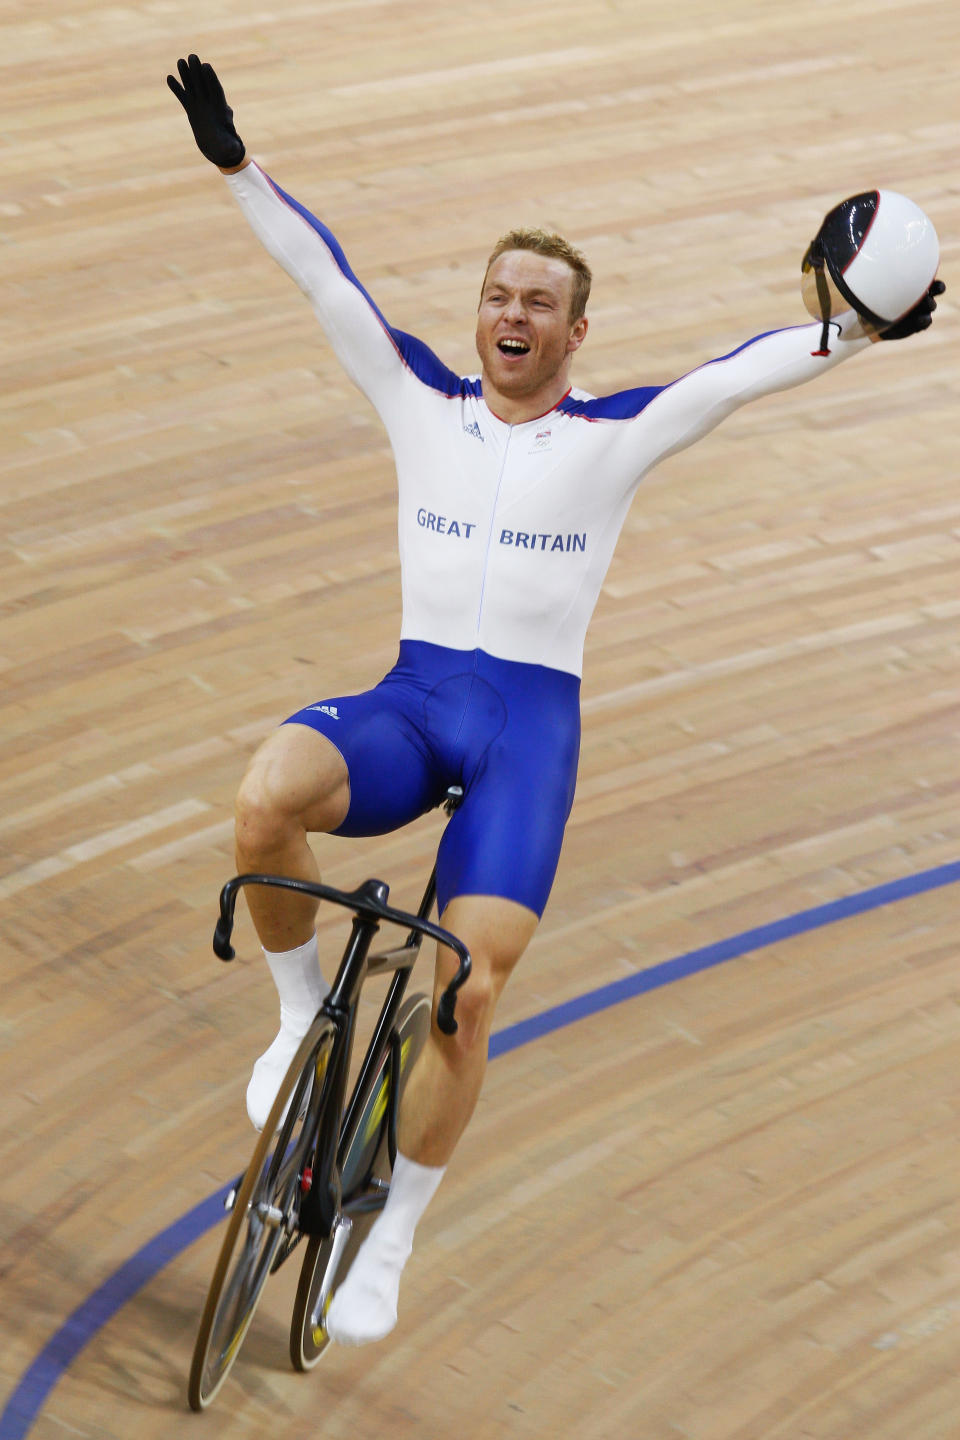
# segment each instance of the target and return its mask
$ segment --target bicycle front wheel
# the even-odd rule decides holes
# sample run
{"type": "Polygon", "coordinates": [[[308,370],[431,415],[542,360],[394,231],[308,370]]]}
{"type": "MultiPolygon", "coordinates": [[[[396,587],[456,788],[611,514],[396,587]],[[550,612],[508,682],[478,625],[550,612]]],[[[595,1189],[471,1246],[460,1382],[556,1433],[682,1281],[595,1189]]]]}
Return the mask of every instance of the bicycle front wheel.
{"type": "Polygon", "coordinates": [[[336,1031],[333,1022],[322,1014],[312,1023],[283,1080],[238,1191],[202,1315],[189,1376],[188,1396],[191,1409],[201,1411],[212,1403],[233,1365],[281,1246],[295,1231],[300,1201],[300,1181],[314,1138],[319,1093],[327,1074],[336,1031]]]}
{"type": "MultiPolygon", "coordinates": [[[[334,1252],[334,1236],[310,1237],[302,1265],[290,1332],[290,1354],[293,1367],[302,1372],[311,1369],[320,1361],[330,1342],[323,1323],[323,1311],[337,1283],[345,1277],[366,1234],[386,1200],[390,1170],[387,1122],[390,1099],[389,1049],[383,1055],[347,1145],[342,1172],[343,1213],[351,1222],[349,1236],[338,1260],[334,1252]]],[[[431,1002],[424,994],[409,997],[400,1008],[395,1027],[400,1043],[400,1093],[429,1033],[431,1020],[431,1002]]]]}

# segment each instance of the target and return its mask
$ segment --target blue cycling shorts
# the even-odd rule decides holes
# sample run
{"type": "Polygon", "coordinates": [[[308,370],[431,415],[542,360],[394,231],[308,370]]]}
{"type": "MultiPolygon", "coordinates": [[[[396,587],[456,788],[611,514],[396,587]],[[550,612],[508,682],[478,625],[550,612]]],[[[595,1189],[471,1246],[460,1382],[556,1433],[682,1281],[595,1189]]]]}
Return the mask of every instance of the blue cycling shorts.
{"type": "Polygon", "coordinates": [[[552,668],[498,659],[481,650],[461,651],[413,640],[403,640],[397,664],[373,690],[358,695],[334,697],[301,710],[284,722],[309,725],[332,742],[346,762],[350,781],[350,808],[337,833],[348,836],[380,835],[394,830],[441,803],[449,786],[461,785],[465,799],[444,830],[436,859],[439,913],[456,895],[490,894],[516,901],[541,915],[552,885],[575,789],[580,737],[579,677],[552,668]]]}

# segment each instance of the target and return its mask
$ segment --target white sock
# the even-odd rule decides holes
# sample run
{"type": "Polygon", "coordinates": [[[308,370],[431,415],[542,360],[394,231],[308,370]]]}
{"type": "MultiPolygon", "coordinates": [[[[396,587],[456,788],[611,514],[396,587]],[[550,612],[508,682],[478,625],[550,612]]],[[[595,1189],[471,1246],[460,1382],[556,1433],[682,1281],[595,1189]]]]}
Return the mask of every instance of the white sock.
{"type": "Polygon", "coordinates": [[[425,1167],[398,1153],[386,1205],[357,1254],[344,1282],[336,1291],[326,1318],[326,1332],[339,1344],[356,1346],[382,1339],[396,1325],[400,1277],[411,1252],[415,1229],[440,1183],[446,1167],[425,1167]]]}
{"type": "Polygon", "coordinates": [[[249,1117],[258,1131],[263,1128],[283,1077],[302,1039],[329,989],[320,972],[317,938],[315,934],[304,945],[285,952],[263,952],[277,989],[280,1000],[280,1029],[272,1044],[255,1063],[246,1096],[249,1117]]]}

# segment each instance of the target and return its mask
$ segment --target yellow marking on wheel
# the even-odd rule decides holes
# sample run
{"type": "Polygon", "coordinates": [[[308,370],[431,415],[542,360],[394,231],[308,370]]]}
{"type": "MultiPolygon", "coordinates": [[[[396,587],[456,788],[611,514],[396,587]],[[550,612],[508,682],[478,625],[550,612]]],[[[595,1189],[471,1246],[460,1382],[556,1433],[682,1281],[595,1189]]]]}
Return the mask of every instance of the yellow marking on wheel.
{"type": "Polygon", "coordinates": [[[231,1364],[238,1350],[244,1336],[244,1330],[242,1330],[234,1336],[224,1353],[224,1359],[226,1363],[231,1364]]]}
{"type": "MultiPolygon", "coordinates": [[[[373,1138],[380,1126],[386,1113],[389,1096],[389,1076],[385,1076],[382,1082],[373,1105],[364,1133],[363,1144],[367,1143],[373,1138]]],[[[413,1037],[409,1036],[401,1043],[401,1050],[400,1069],[402,1078],[413,1037]]]]}

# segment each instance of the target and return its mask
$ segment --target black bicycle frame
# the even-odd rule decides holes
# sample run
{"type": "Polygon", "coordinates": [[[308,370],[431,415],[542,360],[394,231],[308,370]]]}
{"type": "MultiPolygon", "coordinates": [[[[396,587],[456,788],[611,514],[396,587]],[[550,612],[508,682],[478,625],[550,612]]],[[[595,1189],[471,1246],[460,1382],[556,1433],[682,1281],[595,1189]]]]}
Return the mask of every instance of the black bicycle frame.
{"type": "MultiPolygon", "coordinates": [[[[374,956],[368,973],[377,973],[387,968],[383,961],[396,961],[396,973],[390,987],[347,1108],[342,1129],[345,1145],[353,1130],[354,1122],[365,1097],[368,1083],[375,1070],[384,1046],[389,1043],[394,1034],[394,1024],[409,978],[412,967],[418,956],[424,932],[412,929],[403,947],[382,957],[374,956]]],[[[433,868],[416,919],[425,920],[433,905],[436,894],[436,867],[433,868]]],[[[397,1084],[391,1084],[391,1109],[389,1132],[391,1136],[391,1165],[395,1154],[397,1084]]],[[[341,1168],[346,1157],[342,1150],[338,1155],[338,1163],[341,1168]]],[[[396,1065],[398,1057],[393,1057],[396,1065]]]]}
{"type": "MultiPolygon", "coordinates": [[[[385,1050],[389,1054],[390,1078],[387,1132],[391,1166],[395,1159],[400,1070],[400,1048],[395,1026],[402,999],[425,934],[454,950],[459,960],[458,972],[439,999],[436,1020],[441,1031],[451,1035],[458,1029],[454,1015],[457,990],[468,980],[471,964],[468,950],[455,936],[426,919],[436,898],[436,869],[434,865],[416,916],[387,906],[388,888],[384,882],[370,879],[354,892],[342,892],[321,884],[255,873],[234,877],[221,889],[220,913],[213,940],[214,951],[223,960],[233,959],[235,952],[230,942],[240,888],[251,883],[292,890],[353,909],[356,915],[333,985],[321,1008],[335,1028],[332,1050],[333,1069],[323,1080],[324,1114],[315,1116],[318,1125],[311,1166],[311,1182],[300,1208],[299,1233],[329,1234],[342,1206],[341,1175],[354,1130],[385,1050]],[[395,972],[348,1103],[344,1106],[360,991],[368,976],[395,972]],[[409,928],[404,945],[370,956],[370,946],[383,921],[409,928]]],[[[373,1208],[380,1196],[352,1196],[358,1210],[373,1208]]],[[[308,1106],[308,1122],[314,1105],[319,1106],[321,1093],[315,1092],[308,1106]]]]}

